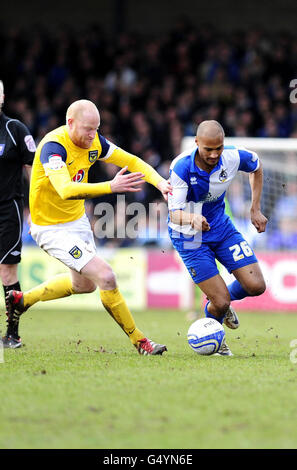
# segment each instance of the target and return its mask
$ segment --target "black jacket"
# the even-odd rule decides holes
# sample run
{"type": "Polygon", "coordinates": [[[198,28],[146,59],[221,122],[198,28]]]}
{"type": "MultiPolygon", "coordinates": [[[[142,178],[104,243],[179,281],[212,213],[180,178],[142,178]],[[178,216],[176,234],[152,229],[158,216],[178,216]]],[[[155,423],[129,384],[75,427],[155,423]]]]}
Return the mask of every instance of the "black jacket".
{"type": "Polygon", "coordinates": [[[28,129],[23,123],[18,120],[9,118],[2,112],[0,112],[0,202],[8,201],[14,198],[18,198],[23,196],[22,191],[22,169],[24,164],[28,165],[32,165],[35,152],[35,143],[28,129]]]}

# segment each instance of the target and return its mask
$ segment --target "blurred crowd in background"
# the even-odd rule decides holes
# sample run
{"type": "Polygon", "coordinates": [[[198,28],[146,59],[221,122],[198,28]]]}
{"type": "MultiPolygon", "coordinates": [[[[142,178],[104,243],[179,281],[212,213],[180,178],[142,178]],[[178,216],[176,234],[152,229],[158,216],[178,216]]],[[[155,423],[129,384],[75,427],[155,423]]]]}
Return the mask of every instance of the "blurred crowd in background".
{"type": "MultiPolygon", "coordinates": [[[[97,25],[92,25],[80,32],[67,28],[54,32],[38,28],[23,30],[13,27],[1,30],[0,37],[2,46],[0,50],[1,78],[4,82],[6,99],[3,111],[8,115],[22,120],[29,128],[37,144],[48,131],[65,123],[65,112],[70,103],[81,98],[91,99],[98,107],[101,115],[100,133],[117,145],[143,158],[167,179],[171,160],[180,153],[182,137],[195,135],[198,123],[206,119],[215,119],[221,123],[228,137],[297,137],[297,106],[289,101],[291,80],[296,78],[297,48],[296,38],[289,33],[267,33],[259,30],[222,33],[210,24],[198,28],[188,20],[181,20],[167,33],[153,37],[136,33],[123,33],[111,36],[97,25]]],[[[136,240],[121,239],[97,240],[99,245],[127,246],[131,244],[170,244],[165,236],[159,240],[147,239],[145,233],[136,240]]],[[[118,168],[98,162],[91,169],[89,182],[111,180],[118,168]]],[[[136,200],[146,205],[160,199],[159,192],[147,184],[143,193],[127,197],[128,202],[136,200]]],[[[88,202],[88,211],[95,224],[94,207],[98,202],[106,201],[116,206],[116,194],[88,202]]],[[[160,217],[161,232],[166,231],[166,217],[160,217]]],[[[236,208],[239,204],[235,196],[230,205],[236,208]]],[[[282,196],[290,196],[283,187],[282,196]]],[[[276,202],[270,208],[271,213],[275,210],[276,202]]]]}

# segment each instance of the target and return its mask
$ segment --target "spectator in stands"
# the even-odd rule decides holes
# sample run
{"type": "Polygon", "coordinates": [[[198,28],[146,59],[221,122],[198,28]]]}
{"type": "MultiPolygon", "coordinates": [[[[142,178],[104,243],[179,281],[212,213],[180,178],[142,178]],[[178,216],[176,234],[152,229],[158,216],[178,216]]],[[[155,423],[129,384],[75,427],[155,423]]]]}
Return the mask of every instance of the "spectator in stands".
{"type": "Polygon", "coordinates": [[[292,250],[296,251],[297,241],[297,223],[296,216],[292,217],[285,214],[283,214],[280,218],[278,222],[277,229],[273,231],[268,238],[267,243],[267,248],[270,250],[292,250]]]}
{"type": "MultiPolygon", "coordinates": [[[[102,131],[106,137],[123,147],[142,156],[150,149],[157,154],[156,165],[160,168],[170,155],[180,153],[182,136],[194,135],[197,124],[206,119],[220,120],[229,137],[297,137],[297,118],[296,105],[290,103],[288,86],[295,73],[296,52],[297,48],[294,33],[274,33],[268,34],[261,30],[241,31],[232,33],[217,31],[214,26],[198,27],[189,20],[178,20],[170,32],[157,37],[125,32],[111,38],[95,25],[90,25],[79,33],[69,28],[62,31],[13,29],[0,30],[6,47],[0,48],[0,58],[4,81],[10,85],[6,89],[8,100],[7,113],[27,122],[38,143],[49,130],[63,124],[65,112],[70,103],[84,96],[97,103],[101,110],[103,125],[102,131]]],[[[147,192],[146,205],[156,196],[147,192]]],[[[99,178],[100,174],[94,169],[94,177],[99,178]]]]}

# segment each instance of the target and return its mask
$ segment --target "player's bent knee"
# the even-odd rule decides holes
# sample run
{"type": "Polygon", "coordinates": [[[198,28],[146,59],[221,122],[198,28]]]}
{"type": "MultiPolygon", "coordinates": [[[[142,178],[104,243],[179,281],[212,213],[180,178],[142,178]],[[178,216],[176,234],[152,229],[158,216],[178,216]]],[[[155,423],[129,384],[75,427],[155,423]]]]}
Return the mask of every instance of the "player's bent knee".
{"type": "Polygon", "coordinates": [[[213,301],[213,304],[216,310],[220,315],[224,315],[227,311],[230,305],[230,300],[224,299],[218,299],[215,301],[213,301]]]}
{"type": "Polygon", "coordinates": [[[258,296],[264,293],[266,289],[266,284],[264,280],[264,279],[260,281],[249,285],[245,287],[245,289],[249,295],[250,296],[258,296]]]}
{"type": "Polygon", "coordinates": [[[253,287],[251,295],[253,296],[257,296],[261,295],[265,292],[266,288],[266,284],[265,281],[262,282],[253,287]]]}
{"type": "Polygon", "coordinates": [[[89,283],[80,284],[72,283],[72,286],[75,293],[80,294],[87,293],[91,293],[95,291],[97,287],[93,282],[89,282],[89,283]]]}
{"type": "Polygon", "coordinates": [[[97,287],[95,284],[94,284],[87,286],[84,291],[84,293],[91,293],[95,291],[97,287]]]}
{"type": "Polygon", "coordinates": [[[99,287],[104,290],[108,290],[116,288],[117,284],[116,281],[116,277],[114,273],[110,267],[109,269],[105,269],[100,275],[99,287]]]}

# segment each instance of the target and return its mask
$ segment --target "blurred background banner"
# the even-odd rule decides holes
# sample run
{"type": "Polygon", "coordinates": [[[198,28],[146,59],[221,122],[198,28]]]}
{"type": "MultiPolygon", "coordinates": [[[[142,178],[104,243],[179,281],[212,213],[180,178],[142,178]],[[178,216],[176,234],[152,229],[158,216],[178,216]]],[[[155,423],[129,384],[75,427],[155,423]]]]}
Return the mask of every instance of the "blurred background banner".
{"type": "MultiPolygon", "coordinates": [[[[193,286],[190,278],[185,271],[182,264],[174,251],[164,252],[139,248],[132,248],[112,249],[104,248],[97,251],[98,255],[104,258],[112,267],[117,276],[119,286],[129,306],[134,310],[142,310],[149,307],[162,308],[175,308],[188,309],[193,307],[193,286]]],[[[62,263],[51,257],[37,247],[24,247],[22,261],[19,266],[20,280],[23,290],[26,291],[43,282],[55,275],[67,271],[62,263]]],[[[75,295],[62,299],[38,303],[38,308],[47,309],[52,306],[58,309],[78,309],[82,311],[86,309],[103,309],[97,289],[94,293],[75,295]]],[[[1,292],[1,307],[5,308],[3,296],[1,292]]]]}
{"type": "Polygon", "coordinates": [[[176,252],[171,251],[167,253],[157,251],[147,251],[147,263],[146,284],[147,308],[173,308],[188,309],[193,307],[194,303],[194,287],[190,278],[184,266],[181,262],[176,252]]]}
{"type": "MultiPolygon", "coordinates": [[[[134,310],[143,310],[147,308],[169,308],[178,309],[182,311],[197,310],[198,314],[203,300],[200,294],[194,297],[195,289],[191,279],[180,260],[176,252],[152,249],[137,248],[107,249],[98,250],[99,255],[109,262],[117,275],[119,286],[129,305],[134,310]]],[[[261,252],[257,255],[267,283],[267,291],[259,297],[247,298],[234,303],[235,309],[247,311],[272,311],[297,312],[297,254],[289,252],[277,252],[273,253],[261,252]]],[[[24,247],[22,261],[19,267],[20,280],[24,290],[28,290],[55,275],[65,271],[65,266],[36,247],[24,247]]],[[[47,308],[51,305],[58,309],[77,309],[82,311],[86,309],[103,309],[98,292],[90,294],[73,295],[67,298],[48,302],[39,302],[38,308],[47,308]]],[[[227,284],[235,278],[220,266],[220,271],[227,284]]],[[[1,292],[1,307],[4,307],[3,296],[1,292]]]]}
{"type": "MultiPolygon", "coordinates": [[[[256,253],[267,284],[267,288],[264,294],[258,297],[248,297],[240,301],[235,301],[234,306],[236,310],[253,311],[272,311],[297,312],[297,254],[288,252],[278,253],[269,253],[256,253]]],[[[220,266],[221,273],[226,282],[229,283],[235,278],[220,266]]]]}

